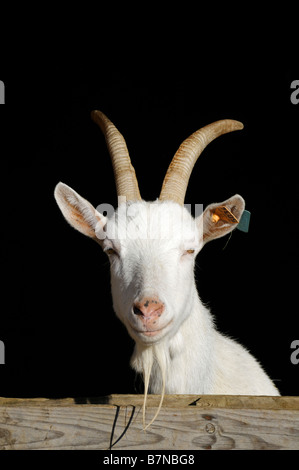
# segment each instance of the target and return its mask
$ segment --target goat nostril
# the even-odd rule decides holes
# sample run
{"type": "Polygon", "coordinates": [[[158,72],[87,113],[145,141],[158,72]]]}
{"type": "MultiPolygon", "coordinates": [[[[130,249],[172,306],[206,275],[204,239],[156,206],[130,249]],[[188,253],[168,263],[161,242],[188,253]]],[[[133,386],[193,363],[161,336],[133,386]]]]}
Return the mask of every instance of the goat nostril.
{"type": "Polygon", "coordinates": [[[163,312],[164,308],[164,304],[161,302],[157,300],[149,298],[143,298],[140,302],[138,301],[134,302],[132,308],[132,310],[133,314],[137,315],[142,318],[142,322],[146,319],[148,320],[148,319],[156,317],[160,317],[163,312]]]}
{"type": "Polygon", "coordinates": [[[143,317],[143,314],[141,310],[135,305],[134,307],[133,305],[133,311],[135,315],[142,315],[143,317]]]}

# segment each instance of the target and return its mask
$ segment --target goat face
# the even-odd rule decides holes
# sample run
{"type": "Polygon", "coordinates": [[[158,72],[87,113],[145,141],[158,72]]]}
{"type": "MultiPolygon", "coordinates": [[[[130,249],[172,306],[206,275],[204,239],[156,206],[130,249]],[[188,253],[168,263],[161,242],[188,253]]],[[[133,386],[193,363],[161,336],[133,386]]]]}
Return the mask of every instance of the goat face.
{"type": "Polygon", "coordinates": [[[149,203],[142,200],[140,194],[134,168],[132,166],[125,140],[110,120],[101,111],[93,111],[92,117],[102,130],[106,138],[113,165],[118,197],[122,200],[117,210],[108,220],[87,201],[67,185],[60,183],[55,188],[55,198],[65,218],[77,230],[99,242],[111,260],[111,279],[114,309],[117,315],[126,326],[130,334],[136,341],[148,344],[160,341],[166,336],[174,335],[190,310],[187,304],[192,302],[195,290],[193,272],[195,256],[206,242],[224,235],[233,230],[240,219],[245,205],[241,196],[236,195],[222,203],[209,205],[195,220],[183,206],[186,189],[192,169],[197,159],[206,146],[220,135],[243,128],[241,122],[229,120],[218,121],[195,132],[182,143],[172,160],[164,179],[160,195],[157,201],[149,203]]]}
{"type": "Polygon", "coordinates": [[[193,270],[195,257],[202,245],[200,223],[194,219],[185,208],[175,203],[158,201],[151,203],[142,201],[129,204],[122,204],[112,218],[108,220],[105,229],[105,237],[102,243],[103,250],[108,254],[111,266],[111,280],[113,303],[114,310],[119,318],[125,325],[129,333],[136,342],[142,342],[147,344],[161,341],[164,337],[174,335],[185,318],[188,311],[188,304],[191,300],[194,282],[193,270]]]}
{"type": "Polygon", "coordinates": [[[74,228],[97,241],[108,255],[111,263],[111,278],[113,305],[117,315],[127,328],[129,333],[136,342],[150,344],[160,341],[165,337],[173,336],[187,317],[196,292],[193,272],[195,257],[206,242],[225,235],[236,227],[236,221],[241,217],[245,204],[241,196],[236,195],[221,203],[209,205],[202,214],[194,219],[185,207],[173,201],[164,201],[148,202],[142,201],[122,203],[113,215],[108,219],[101,214],[87,201],[65,184],[59,183],[55,190],[55,197],[64,216],[74,228]]]}

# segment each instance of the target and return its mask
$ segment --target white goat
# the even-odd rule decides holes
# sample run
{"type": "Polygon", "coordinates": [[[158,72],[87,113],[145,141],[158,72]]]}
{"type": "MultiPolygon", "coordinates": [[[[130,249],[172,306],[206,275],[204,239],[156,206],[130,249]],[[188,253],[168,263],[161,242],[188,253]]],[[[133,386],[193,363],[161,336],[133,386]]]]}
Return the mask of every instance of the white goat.
{"type": "Polygon", "coordinates": [[[279,395],[278,391],[255,358],[243,347],[233,340],[221,334],[215,329],[210,311],[201,303],[193,275],[195,258],[206,242],[225,235],[236,227],[246,205],[241,196],[236,195],[221,203],[209,205],[202,214],[194,219],[183,205],[190,174],[197,159],[205,147],[215,138],[225,133],[244,128],[240,122],[229,120],[218,121],[199,130],[184,141],[173,158],[165,177],[159,199],[151,203],[141,200],[137,181],[124,138],[104,114],[99,111],[93,111],[92,118],[101,128],[106,138],[112,161],[118,194],[122,202],[112,217],[106,218],[71,188],[60,182],[55,188],[55,198],[66,220],[76,229],[100,243],[110,260],[112,293],[114,310],[136,343],[131,362],[132,367],[143,375],[145,386],[145,401],[147,392],[161,394],[160,408],[164,393],[191,394],[279,395]]]}

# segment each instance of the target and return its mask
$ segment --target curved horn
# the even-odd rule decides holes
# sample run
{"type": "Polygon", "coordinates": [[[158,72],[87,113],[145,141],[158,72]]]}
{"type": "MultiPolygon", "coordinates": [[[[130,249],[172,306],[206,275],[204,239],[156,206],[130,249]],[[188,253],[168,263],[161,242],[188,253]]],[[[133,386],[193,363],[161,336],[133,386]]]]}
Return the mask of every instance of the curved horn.
{"type": "Polygon", "coordinates": [[[100,111],[94,110],[91,114],[93,121],[98,124],[104,134],[111,158],[116,183],[117,195],[125,198],[130,201],[141,200],[138,184],[135,171],[132,165],[126,143],[122,135],[108,118],[100,111]]]}
{"type": "Polygon", "coordinates": [[[217,121],[202,128],[191,135],[182,143],[174,156],[165,176],[159,198],[161,200],[171,200],[183,205],[190,176],[194,166],[198,158],[207,145],[216,138],[221,135],[232,131],[244,129],[242,122],[227,119],[223,120],[217,121]]]}

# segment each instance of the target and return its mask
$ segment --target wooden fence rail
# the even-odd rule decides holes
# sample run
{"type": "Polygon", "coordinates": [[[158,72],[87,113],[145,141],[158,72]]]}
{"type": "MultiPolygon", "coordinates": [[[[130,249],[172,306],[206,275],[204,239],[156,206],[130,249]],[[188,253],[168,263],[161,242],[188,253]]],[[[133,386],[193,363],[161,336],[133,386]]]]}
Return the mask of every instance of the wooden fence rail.
{"type": "MultiPolygon", "coordinates": [[[[0,398],[0,449],[113,449],[117,450],[146,449],[164,450],[239,449],[299,449],[299,397],[278,397],[169,395],[165,397],[162,408],[155,422],[145,431],[143,430],[142,413],[143,395],[112,395],[106,397],[87,399],[24,399],[0,398]]],[[[146,420],[147,424],[155,414],[160,396],[150,395],[147,403],[146,420]]]]}

